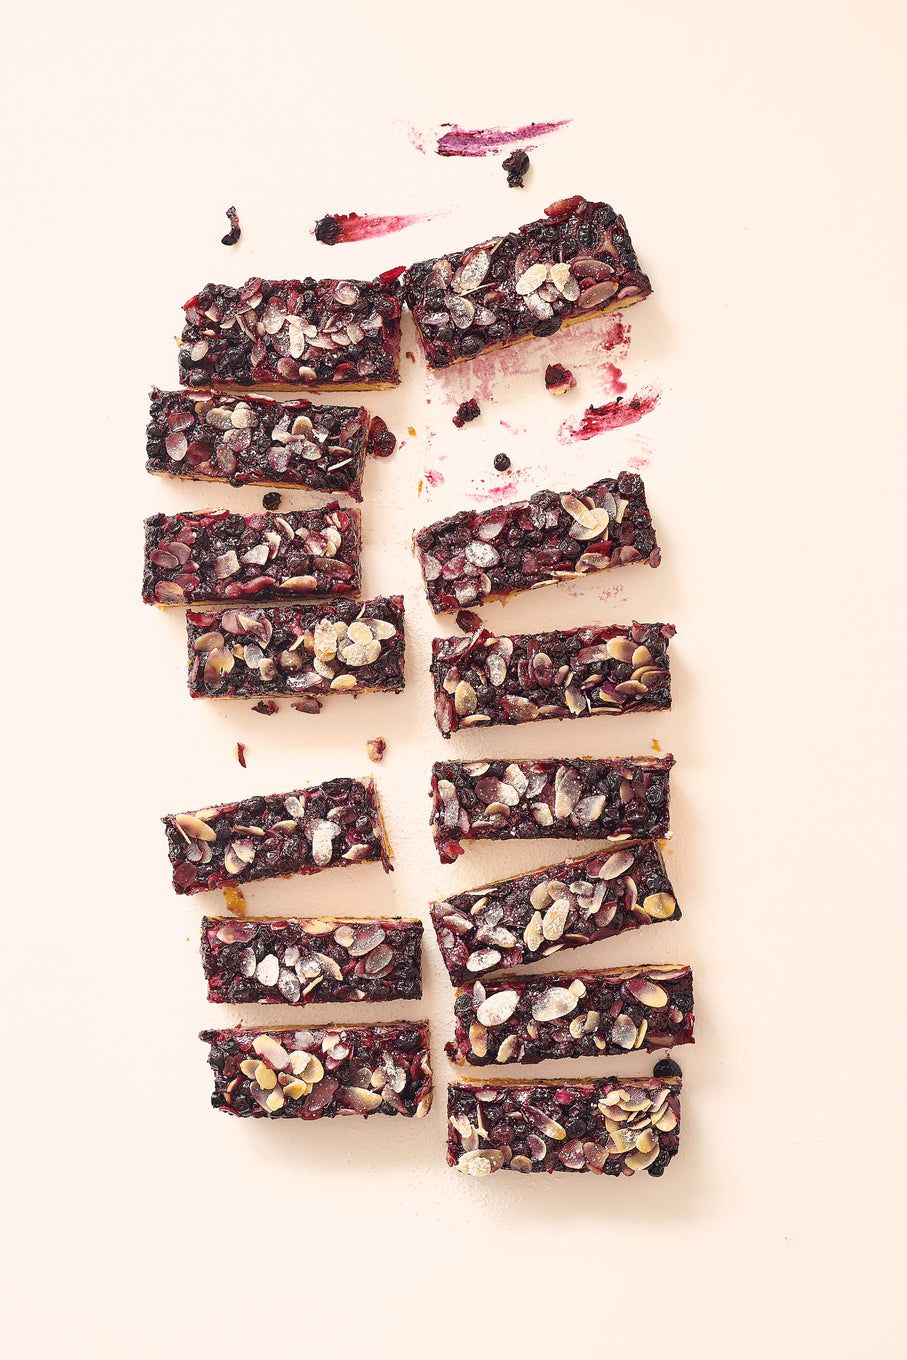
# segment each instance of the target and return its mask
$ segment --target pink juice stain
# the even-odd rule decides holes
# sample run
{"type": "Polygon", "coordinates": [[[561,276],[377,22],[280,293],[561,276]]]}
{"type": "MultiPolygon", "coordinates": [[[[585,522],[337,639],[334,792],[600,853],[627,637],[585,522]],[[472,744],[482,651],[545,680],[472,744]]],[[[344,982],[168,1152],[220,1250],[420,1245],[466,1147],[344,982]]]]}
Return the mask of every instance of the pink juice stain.
{"type": "Polygon", "coordinates": [[[564,421],[556,437],[562,445],[588,440],[604,432],[636,423],[656,407],[660,399],[660,393],[653,388],[641,390],[629,401],[618,399],[600,406],[588,406],[578,421],[564,421]]]}
{"type": "Polygon", "coordinates": [[[397,232],[419,223],[432,221],[438,217],[448,215],[444,212],[419,214],[385,215],[359,214],[354,212],[347,214],[328,214],[338,226],[336,244],[375,238],[397,232]]]}

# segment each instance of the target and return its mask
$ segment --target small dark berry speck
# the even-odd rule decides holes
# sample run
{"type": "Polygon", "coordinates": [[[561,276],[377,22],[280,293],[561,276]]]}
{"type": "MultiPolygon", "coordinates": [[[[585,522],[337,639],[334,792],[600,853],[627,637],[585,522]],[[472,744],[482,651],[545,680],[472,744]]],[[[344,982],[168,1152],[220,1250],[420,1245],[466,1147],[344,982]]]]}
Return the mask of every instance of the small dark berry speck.
{"type": "Polygon", "coordinates": [[[545,382],[547,390],[556,395],[560,395],[576,385],[572,372],[560,364],[556,363],[547,366],[545,374],[545,382]]]}
{"type": "Polygon", "coordinates": [[[318,221],[315,226],[314,232],[316,240],[330,246],[336,244],[339,234],[339,224],[336,217],[328,215],[318,221]]]}
{"type": "Polygon", "coordinates": [[[241,234],[241,230],[235,206],[230,206],[226,211],[230,225],[230,230],[225,236],[221,238],[224,245],[232,246],[239,241],[241,234]]]}
{"type": "Polygon", "coordinates": [[[480,414],[480,408],[478,402],[474,399],[470,399],[460,404],[452,420],[454,424],[457,428],[462,428],[463,425],[477,418],[480,414]]]}
{"type": "Polygon", "coordinates": [[[267,492],[263,497],[263,505],[265,509],[272,511],[277,510],[280,506],[282,502],[282,496],[276,491],[267,492]]]}
{"type": "Polygon", "coordinates": [[[511,459],[504,453],[500,453],[494,457],[494,466],[496,470],[504,472],[510,469],[511,465],[511,459]]]}
{"type": "Polygon", "coordinates": [[[677,1062],[669,1058],[665,1058],[658,1061],[654,1066],[653,1071],[653,1075],[658,1078],[667,1077],[682,1077],[682,1070],[677,1062]]]}
{"type": "Polygon", "coordinates": [[[273,700],[262,700],[252,706],[254,711],[266,716],[270,716],[276,714],[279,710],[278,704],[273,700]]]}
{"type": "Polygon", "coordinates": [[[502,167],[507,174],[508,187],[523,187],[523,176],[527,173],[530,163],[529,157],[525,150],[517,149],[502,161],[502,167]]]}
{"type": "Polygon", "coordinates": [[[235,755],[241,767],[246,768],[245,751],[245,745],[239,741],[235,748],[235,755]]]}

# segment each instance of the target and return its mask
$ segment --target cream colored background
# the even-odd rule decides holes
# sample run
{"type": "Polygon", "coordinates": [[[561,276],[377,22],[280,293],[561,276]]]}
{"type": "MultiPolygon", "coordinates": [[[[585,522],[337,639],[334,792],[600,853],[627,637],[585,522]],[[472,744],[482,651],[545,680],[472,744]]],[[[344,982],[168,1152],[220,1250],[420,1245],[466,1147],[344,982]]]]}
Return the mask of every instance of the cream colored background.
{"type": "MultiPolygon", "coordinates": [[[[15,1356],[413,1355],[671,1355],[675,1360],[904,1354],[898,1272],[902,1233],[904,940],[900,866],[892,853],[903,832],[902,458],[894,418],[901,386],[902,42],[895,3],[638,4],[377,7],[343,5],[40,6],[16,14],[7,30],[4,317],[6,510],[6,943],[7,1339],[15,1356]],[[424,911],[428,897],[553,858],[536,846],[482,847],[441,868],[426,828],[429,761],[481,749],[477,734],[442,744],[431,722],[425,666],[432,625],[406,545],[409,531],[495,481],[490,460],[503,447],[532,488],[577,486],[640,458],[665,555],[659,572],[636,569],[486,611],[503,629],[656,616],[676,622],[674,712],[661,717],[495,732],[486,747],[500,753],[646,753],[654,738],[677,755],[672,868],[685,919],[573,956],[575,964],[689,958],[698,979],[697,1047],[678,1051],[686,1077],[682,1154],[663,1179],[458,1177],[442,1161],[450,994],[433,941],[426,941],[426,1002],[381,1010],[432,1017],[438,1092],[428,1120],[257,1124],[215,1116],[199,1027],[237,1013],[206,1007],[196,949],[203,899],[178,900],[169,889],[160,813],[367,769],[364,740],[382,733],[390,749],[377,775],[398,864],[391,879],[370,868],[250,889],[252,911],[424,911]],[[365,275],[529,221],[553,198],[579,191],[622,210],[657,294],[634,311],[626,381],[662,385],[662,406],[642,423],[565,451],[553,441],[558,421],[600,397],[578,334],[568,341],[580,388],[559,402],[543,392],[540,369],[568,345],[556,337],[523,352],[531,375],[498,385],[479,422],[457,433],[449,419],[469,374],[427,381],[421,362],[373,404],[407,440],[396,457],[367,469],[365,590],[406,593],[411,643],[406,696],[334,704],[320,719],[190,703],[184,687],[181,619],[138,604],[142,515],[213,503],[254,510],[256,493],[151,481],[142,470],[148,385],[174,385],[180,304],[205,281],[339,271],[365,275]],[[539,145],[526,191],[509,191],[496,160],[419,156],[396,121],[482,125],[568,117],[573,125],[539,145]],[[326,250],[307,234],[317,215],[442,210],[450,216],[383,240],[326,250]],[[245,234],[236,251],[220,246],[226,204],[236,202],[245,234]],[[447,477],[430,502],[415,493],[427,465],[447,477]],[[249,745],[245,772],[231,756],[237,738],[249,745]]],[[[612,1064],[627,1074],[649,1070],[639,1056],[612,1064]]]]}

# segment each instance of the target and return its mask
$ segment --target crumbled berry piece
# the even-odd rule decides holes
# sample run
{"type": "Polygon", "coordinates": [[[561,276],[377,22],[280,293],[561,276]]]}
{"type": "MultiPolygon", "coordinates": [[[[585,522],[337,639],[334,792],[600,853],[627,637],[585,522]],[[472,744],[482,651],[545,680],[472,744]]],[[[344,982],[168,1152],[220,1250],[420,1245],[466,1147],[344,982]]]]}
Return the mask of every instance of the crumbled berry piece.
{"type": "Polygon", "coordinates": [[[245,751],[245,745],[239,741],[234,748],[234,754],[242,768],[246,768],[245,751]]]}
{"type": "Polygon", "coordinates": [[[330,246],[336,244],[339,234],[339,223],[336,217],[328,215],[321,219],[316,224],[314,232],[316,240],[330,246]]]}
{"type": "Polygon", "coordinates": [[[462,609],[456,613],[456,624],[461,631],[467,634],[471,634],[479,630],[484,626],[480,617],[473,611],[462,609]]]}
{"type": "Polygon", "coordinates": [[[276,714],[279,710],[278,704],[273,700],[262,700],[252,706],[254,711],[266,716],[270,716],[276,714]]]}
{"type": "Polygon", "coordinates": [[[226,211],[230,225],[230,231],[222,238],[222,244],[230,246],[234,245],[239,241],[241,234],[241,230],[235,206],[230,206],[226,211]]]}
{"type": "Polygon", "coordinates": [[[378,416],[373,416],[368,431],[366,450],[368,454],[377,457],[389,457],[396,449],[396,436],[388,428],[384,420],[378,416]]]}
{"type": "Polygon", "coordinates": [[[653,1071],[653,1075],[660,1078],[667,1077],[682,1077],[682,1070],[677,1062],[669,1058],[665,1058],[658,1061],[654,1066],[653,1071]]]}
{"type": "Polygon", "coordinates": [[[547,366],[545,374],[545,382],[547,390],[555,395],[559,395],[576,386],[576,381],[571,371],[556,363],[547,366]]]}
{"type": "Polygon", "coordinates": [[[368,740],[366,744],[366,750],[369,760],[375,763],[380,763],[383,759],[386,749],[386,743],[383,738],[377,738],[368,740]]]}
{"type": "Polygon", "coordinates": [[[528,155],[524,149],[517,149],[502,161],[502,167],[507,174],[508,187],[523,187],[523,177],[528,171],[531,162],[528,155]]]}
{"type": "Polygon", "coordinates": [[[503,472],[509,470],[511,466],[511,459],[504,453],[500,453],[494,457],[494,466],[496,470],[503,472]]]}
{"type": "Polygon", "coordinates": [[[452,420],[454,424],[457,428],[462,428],[464,424],[476,419],[480,414],[480,408],[478,402],[474,399],[470,399],[460,404],[452,420]]]}
{"type": "Polygon", "coordinates": [[[306,713],[315,714],[321,712],[322,708],[321,702],[314,696],[306,695],[291,703],[291,708],[297,711],[306,713]]]}
{"type": "Polygon", "coordinates": [[[267,492],[263,497],[263,505],[265,509],[272,511],[278,510],[282,502],[282,496],[276,491],[267,492]]]}

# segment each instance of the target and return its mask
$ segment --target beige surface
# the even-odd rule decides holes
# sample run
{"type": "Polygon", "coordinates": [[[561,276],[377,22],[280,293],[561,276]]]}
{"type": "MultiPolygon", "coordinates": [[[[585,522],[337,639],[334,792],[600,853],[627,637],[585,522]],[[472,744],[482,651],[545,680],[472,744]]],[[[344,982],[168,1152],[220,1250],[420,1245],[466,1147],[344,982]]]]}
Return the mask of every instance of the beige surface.
{"type": "MultiPolygon", "coordinates": [[[[894,849],[903,832],[901,559],[903,479],[893,424],[901,372],[898,106],[904,58],[892,3],[643,4],[375,9],[371,6],[63,5],[18,10],[8,29],[4,310],[7,581],[17,585],[6,625],[6,936],[7,1341],[14,1356],[437,1355],[669,1354],[676,1360],[901,1356],[903,906],[894,849]],[[663,1179],[459,1177],[442,1162],[449,986],[428,943],[426,1002],[392,1009],[432,1019],[438,1105],[424,1122],[245,1123],[212,1113],[201,1027],[252,1015],[206,1006],[197,955],[198,919],[221,901],[171,894],[159,814],[342,774],[370,774],[365,739],[382,734],[389,750],[377,776],[398,867],[254,886],[247,895],[254,913],[423,914],[430,897],[547,862],[551,846],[472,847],[452,869],[438,865],[426,823],[429,761],[486,749],[506,754],[675,752],[675,834],[669,859],[685,918],[572,956],[578,966],[689,959],[698,977],[698,1044],[679,1053],[686,1077],[682,1154],[663,1179]],[[181,615],[138,604],[142,515],[206,503],[211,490],[147,478],[142,469],[147,387],[174,383],[179,305],[209,279],[335,271],[366,275],[531,219],[552,199],[580,190],[622,210],[657,293],[627,314],[633,338],[623,380],[665,389],[659,409],[635,426],[566,449],[554,439],[560,421],[607,395],[590,364],[587,328],[512,351],[524,376],[486,379],[482,419],[457,432],[449,417],[478,381],[475,366],[432,378],[405,359],[406,385],[368,400],[406,442],[365,474],[366,593],[404,591],[411,621],[408,692],[266,719],[241,706],[191,703],[185,688],[181,615]],[[642,460],[665,561],[487,609],[509,629],[655,617],[676,622],[674,712],[440,739],[432,727],[425,669],[433,623],[407,545],[412,528],[499,484],[490,460],[505,448],[526,489],[574,486],[642,460]],[[573,116],[574,123],[538,148],[525,192],[509,190],[496,160],[420,156],[395,120],[477,126],[573,116]],[[326,249],[306,234],[318,215],[349,211],[450,213],[385,240],[326,249]],[[540,372],[556,356],[577,371],[577,391],[550,398],[540,372]],[[244,232],[235,251],[219,245],[233,202],[244,232]],[[444,472],[444,486],[416,496],[427,466],[444,472]]],[[[236,510],[261,504],[252,489],[217,491],[236,510]]],[[[601,1066],[628,1075],[652,1070],[639,1055],[601,1066]]]]}

